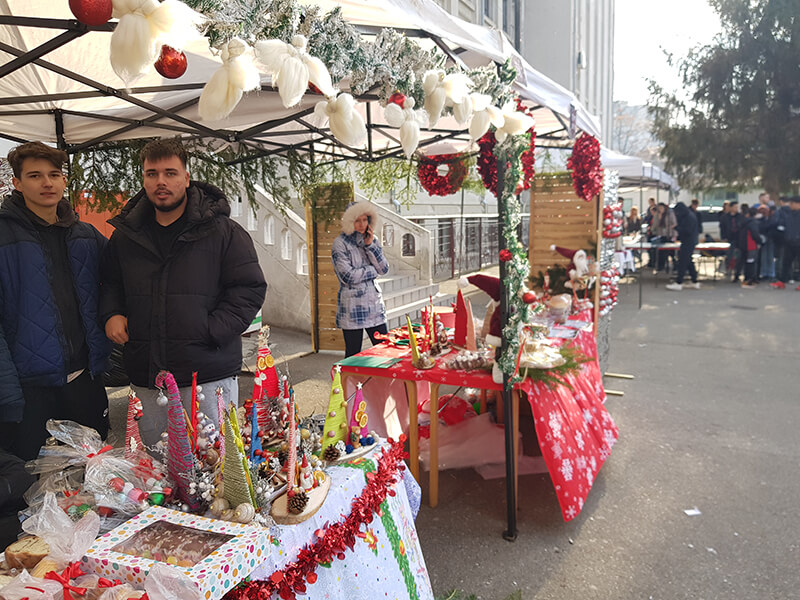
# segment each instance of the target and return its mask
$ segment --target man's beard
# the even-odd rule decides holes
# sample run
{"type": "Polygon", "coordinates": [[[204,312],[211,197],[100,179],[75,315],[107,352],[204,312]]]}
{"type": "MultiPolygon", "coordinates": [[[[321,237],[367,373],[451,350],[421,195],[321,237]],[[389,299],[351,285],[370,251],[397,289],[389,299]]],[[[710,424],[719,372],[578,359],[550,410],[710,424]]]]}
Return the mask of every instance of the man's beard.
{"type": "Polygon", "coordinates": [[[187,197],[185,192],[180,198],[171,204],[161,205],[153,203],[154,208],[158,211],[164,213],[169,213],[181,207],[186,200],[187,197]]]}

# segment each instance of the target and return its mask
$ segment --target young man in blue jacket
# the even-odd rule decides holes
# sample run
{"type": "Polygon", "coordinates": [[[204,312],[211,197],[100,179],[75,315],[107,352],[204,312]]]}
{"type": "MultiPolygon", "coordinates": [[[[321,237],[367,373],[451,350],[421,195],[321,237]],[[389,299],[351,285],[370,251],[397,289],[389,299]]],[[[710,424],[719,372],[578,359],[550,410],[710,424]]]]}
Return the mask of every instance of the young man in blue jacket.
{"type": "Polygon", "coordinates": [[[36,141],[13,148],[7,157],[13,171],[14,192],[0,205],[0,446],[24,460],[33,459],[49,435],[44,425],[48,419],[68,419],[93,428],[105,439],[108,429],[108,401],[102,379],[111,347],[98,320],[99,282],[99,260],[106,240],[92,225],[80,222],[69,202],[63,196],[67,182],[62,170],[67,154],[36,141]]]}

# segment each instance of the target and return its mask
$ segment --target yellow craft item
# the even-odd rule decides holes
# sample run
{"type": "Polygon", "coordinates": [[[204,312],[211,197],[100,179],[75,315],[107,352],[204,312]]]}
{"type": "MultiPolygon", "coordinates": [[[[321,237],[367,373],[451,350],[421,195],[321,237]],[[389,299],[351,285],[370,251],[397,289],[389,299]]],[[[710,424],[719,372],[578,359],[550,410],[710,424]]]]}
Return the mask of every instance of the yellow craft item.
{"type": "Polygon", "coordinates": [[[406,315],[408,331],[409,333],[409,342],[411,350],[412,355],[412,359],[415,363],[419,360],[419,354],[416,337],[410,319],[409,315],[406,315]]]}

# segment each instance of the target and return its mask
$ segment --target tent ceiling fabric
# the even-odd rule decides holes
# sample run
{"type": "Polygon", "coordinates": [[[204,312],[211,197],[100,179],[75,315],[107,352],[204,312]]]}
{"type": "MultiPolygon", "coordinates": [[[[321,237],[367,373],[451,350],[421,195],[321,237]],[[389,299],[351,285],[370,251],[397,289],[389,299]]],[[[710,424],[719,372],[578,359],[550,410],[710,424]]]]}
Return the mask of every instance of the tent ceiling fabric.
{"type": "MultiPolygon", "coordinates": [[[[201,122],[196,104],[203,87],[221,63],[202,38],[185,47],[189,69],[179,80],[165,80],[152,69],[128,90],[110,67],[109,50],[112,24],[94,28],[77,24],[65,1],[35,0],[0,0],[0,136],[13,140],[38,140],[65,144],[70,152],[108,141],[183,134],[196,137],[210,137],[247,144],[265,153],[284,153],[291,148],[308,147],[312,141],[316,151],[349,158],[366,159],[371,156],[400,155],[397,130],[389,128],[383,119],[383,111],[374,98],[360,97],[359,109],[367,120],[370,131],[370,150],[342,148],[313,113],[313,107],[322,97],[306,93],[300,105],[286,110],[272,87],[269,75],[262,75],[262,90],[248,93],[229,117],[219,122],[201,122]],[[36,64],[24,63],[36,51],[36,64]],[[24,65],[12,70],[16,60],[24,65]]],[[[576,99],[573,94],[537,72],[518,55],[502,33],[456,19],[430,0],[350,0],[338,3],[327,0],[299,0],[304,4],[316,4],[325,12],[339,6],[345,18],[369,35],[370,28],[392,27],[417,38],[424,47],[439,46],[455,61],[472,67],[510,59],[520,72],[514,89],[535,111],[537,140],[568,146],[570,116],[578,129],[599,137],[598,121],[576,99]]],[[[451,118],[441,120],[433,131],[423,131],[420,149],[445,139],[462,148],[469,142],[466,132],[451,118]]]]}

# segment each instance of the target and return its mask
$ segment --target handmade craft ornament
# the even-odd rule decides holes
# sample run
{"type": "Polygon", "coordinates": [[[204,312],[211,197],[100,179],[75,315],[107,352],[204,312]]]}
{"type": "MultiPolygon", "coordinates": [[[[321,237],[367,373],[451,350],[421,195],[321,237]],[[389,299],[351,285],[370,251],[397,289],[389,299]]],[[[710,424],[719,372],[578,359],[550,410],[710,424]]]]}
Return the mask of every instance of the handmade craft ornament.
{"type": "Polygon", "coordinates": [[[496,128],[495,136],[498,143],[502,143],[508,136],[514,136],[522,134],[526,132],[533,127],[535,123],[532,117],[518,110],[518,108],[515,102],[508,102],[502,108],[503,124],[496,128]]]}
{"type": "Polygon", "coordinates": [[[466,304],[461,287],[469,284],[465,277],[459,280],[459,288],[457,292],[455,311],[455,322],[453,342],[455,346],[462,348],[466,347],[468,318],[466,304]]]}
{"type": "Polygon", "coordinates": [[[256,466],[265,461],[263,454],[258,421],[258,409],[257,405],[254,401],[252,404],[251,423],[250,454],[250,460],[252,465],[256,466]]]}
{"type": "Polygon", "coordinates": [[[128,398],[128,409],[126,427],[125,447],[128,454],[133,453],[139,450],[143,449],[144,445],[141,438],[138,422],[143,413],[142,403],[138,398],[133,390],[130,390],[128,398]]]}
{"type": "Polygon", "coordinates": [[[119,20],[110,41],[110,59],[112,67],[116,74],[128,85],[144,74],[156,60],[163,44],[167,44],[180,51],[189,41],[202,37],[199,28],[204,19],[203,15],[194,11],[178,0],[113,0],[112,16],[119,20]]]}
{"type": "Polygon", "coordinates": [[[433,127],[441,116],[442,112],[447,104],[455,105],[463,103],[470,92],[473,83],[465,73],[454,73],[446,74],[443,69],[428,70],[423,76],[423,88],[425,95],[424,109],[429,119],[429,127],[433,127]]]}
{"type": "Polygon", "coordinates": [[[468,130],[472,141],[474,142],[481,138],[488,130],[491,125],[498,127],[503,125],[504,119],[502,111],[491,104],[492,98],[487,95],[474,93],[470,95],[473,110],[468,130]]]}
{"type": "Polygon", "coordinates": [[[187,60],[186,55],[182,52],[165,44],[161,48],[161,52],[158,58],[154,64],[156,71],[164,77],[168,79],[176,79],[182,76],[185,72],[187,68],[187,60]]]}
{"type": "Polygon", "coordinates": [[[187,504],[190,510],[196,510],[199,506],[199,502],[189,491],[189,483],[195,481],[195,472],[193,458],[188,436],[184,410],[177,385],[171,373],[162,370],[156,377],[155,384],[159,387],[166,385],[169,396],[168,401],[168,471],[170,478],[175,485],[178,499],[187,504]]]}
{"type": "Polygon", "coordinates": [[[412,358],[412,362],[415,363],[419,361],[420,357],[415,333],[409,316],[406,315],[410,349],[411,349],[412,358]]]}
{"type": "Polygon", "coordinates": [[[295,35],[289,44],[277,39],[258,41],[255,45],[255,52],[258,60],[272,76],[273,87],[277,87],[284,107],[289,108],[299,103],[311,82],[325,97],[334,97],[336,93],[327,68],[321,60],[310,55],[307,51],[307,38],[302,35],[295,35]]]}
{"type": "Polygon", "coordinates": [[[233,110],[239,102],[245,92],[260,88],[260,75],[254,64],[246,42],[239,38],[233,38],[221,47],[220,56],[223,62],[222,66],[216,71],[212,75],[201,94],[198,105],[198,112],[201,118],[206,121],[217,121],[226,118],[233,110]]]}
{"type": "Polygon", "coordinates": [[[69,8],[78,21],[87,25],[94,26],[104,25],[111,18],[113,6],[111,0],[69,0],[69,8]]]}
{"type": "Polygon", "coordinates": [[[345,440],[347,431],[347,404],[342,386],[341,377],[341,367],[337,364],[334,370],[329,402],[326,414],[323,431],[322,448],[323,452],[328,448],[336,445],[337,442],[345,440]]]}
{"type": "Polygon", "coordinates": [[[366,412],[366,403],[363,397],[363,385],[359,381],[354,398],[350,422],[350,430],[349,443],[355,447],[360,445],[360,439],[368,437],[368,431],[367,426],[368,420],[368,416],[366,412]]]}
{"type": "Polygon", "coordinates": [[[294,396],[291,390],[289,394],[288,417],[288,430],[287,441],[288,445],[287,472],[288,495],[292,497],[296,483],[297,440],[296,436],[295,409],[294,396]]]}
{"type": "Polygon", "coordinates": [[[347,147],[362,147],[366,141],[367,135],[366,123],[357,108],[357,104],[354,98],[348,93],[341,93],[335,97],[331,97],[317,103],[315,107],[315,114],[322,118],[328,120],[330,129],[335,138],[347,147]]]}
{"type": "Polygon", "coordinates": [[[243,446],[237,429],[235,412],[233,408],[226,413],[225,429],[225,456],[223,464],[223,496],[230,506],[238,506],[243,503],[253,503],[254,499],[249,478],[249,473],[246,467],[246,459],[243,452],[243,446]]]}
{"type": "Polygon", "coordinates": [[[411,158],[419,144],[421,127],[424,127],[428,121],[428,117],[426,111],[422,110],[414,110],[415,102],[414,98],[409,96],[404,99],[402,106],[395,103],[388,103],[384,110],[384,118],[391,127],[399,128],[401,146],[406,158],[411,158]]]}

